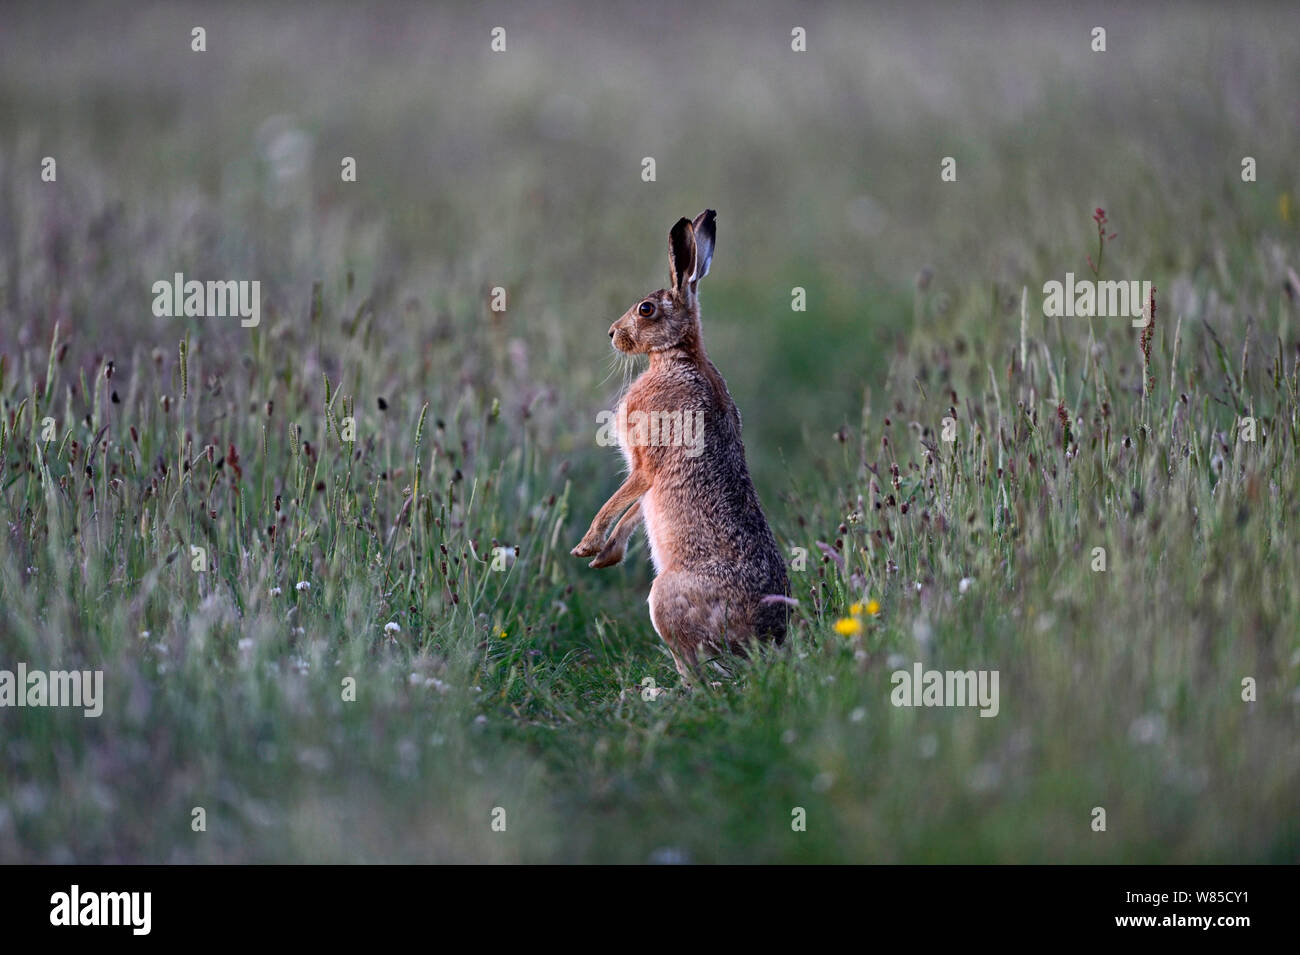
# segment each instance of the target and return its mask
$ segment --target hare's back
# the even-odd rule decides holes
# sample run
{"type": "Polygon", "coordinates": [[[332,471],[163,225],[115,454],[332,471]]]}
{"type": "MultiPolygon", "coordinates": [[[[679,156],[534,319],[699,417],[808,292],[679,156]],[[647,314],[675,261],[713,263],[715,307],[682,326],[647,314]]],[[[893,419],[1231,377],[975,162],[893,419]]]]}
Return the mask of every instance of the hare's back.
{"type": "Polygon", "coordinates": [[[644,512],[656,568],[674,567],[706,569],[725,567],[732,578],[753,578],[754,589],[774,586],[783,579],[784,565],[761,507],[746,462],[738,416],[728,396],[716,394],[705,380],[682,392],[681,410],[703,413],[703,433],[697,447],[675,447],[663,456],[644,512]]]}

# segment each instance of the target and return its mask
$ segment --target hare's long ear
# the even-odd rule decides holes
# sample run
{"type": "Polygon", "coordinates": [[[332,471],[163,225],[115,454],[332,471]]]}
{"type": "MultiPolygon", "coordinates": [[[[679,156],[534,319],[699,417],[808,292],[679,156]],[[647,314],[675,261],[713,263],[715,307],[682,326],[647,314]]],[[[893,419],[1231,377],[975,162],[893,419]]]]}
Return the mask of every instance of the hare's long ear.
{"type": "Polygon", "coordinates": [[[693,226],[690,219],[683,217],[673,227],[669,236],[669,255],[670,281],[673,288],[683,294],[690,293],[690,283],[695,272],[697,252],[693,226]]]}
{"type": "Polygon", "coordinates": [[[704,211],[694,220],[693,225],[696,247],[696,266],[691,280],[693,290],[696,283],[708,274],[714,249],[716,237],[716,212],[710,209],[704,211]]]}

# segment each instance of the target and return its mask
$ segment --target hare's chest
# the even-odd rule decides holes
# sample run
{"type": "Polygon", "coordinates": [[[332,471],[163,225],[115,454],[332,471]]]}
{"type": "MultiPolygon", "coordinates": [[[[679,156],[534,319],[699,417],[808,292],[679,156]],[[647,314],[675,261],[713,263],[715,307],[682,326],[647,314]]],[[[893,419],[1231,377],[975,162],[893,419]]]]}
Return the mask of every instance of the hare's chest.
{"type": "Polygon", "coordinates": [[[628,421],[628,402],[625,398],[619,402],[615,410],[614,431],[618,447],[625,461],[627,467],[630,471],[635,467],[631,450],[632,444],[628,421]]]}
{"type": "MultiPolygon", "coordinates": [[[[646,442],[643,424],[646,414],[642,407],[642,402],[635,390],[621,400],[615,410],[614,432],[619,449],[625,460],[629,473],[638,467],[633,448],[641,448],[643,455],[646,442]]],[[[651,558],[656,574],[663,570],[667,525],[663,518],[653,485],[640,498],[639,504],[651,558]]]]}
{"type": "Polygon", "coordinates": [[[652,564],[657,575],[663,571],[667,531],[667,525],[660,510],[653,486],[640,500],[642,518],[649,547],[652,564]]]}

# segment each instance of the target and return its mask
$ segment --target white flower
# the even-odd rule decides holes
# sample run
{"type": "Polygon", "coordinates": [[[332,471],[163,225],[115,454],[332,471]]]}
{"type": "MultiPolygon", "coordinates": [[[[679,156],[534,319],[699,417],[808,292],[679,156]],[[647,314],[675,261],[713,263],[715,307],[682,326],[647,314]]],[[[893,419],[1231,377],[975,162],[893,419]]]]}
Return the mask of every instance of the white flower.
{"type": "Polygon", "coordinates": [[[1140,744],[1157,744],[1163,741],[1165,734],[1165,722],[1163,716],[1157,713],[1140,716],[1131,722],[1129,730],[1130,739],[1134,742],[1140,744]]]}
{"type": "Polygon", "coordinates": [[[973,578],[965,577],[959,581],[959,594],[965,594],[974,582],[973,578]]]}
{"type": "Polygon", "coordinates": [[[277,586],[273,586],[270,590],[270,596],[274,597],[281,595],[282,591],[281,587],[277,586]]]}
{"type": "Polygon", "coordinates": [[[970,790],[978,794],[988,793],[998,788],[1001,780],[1001,770],[997,765],[991,762],[984,762],[975,766],[968,775],[967,783],[970,790]]]}
{"type": "Polygon", "coordinates": [[[913,620],[912,627],[912,634],[916,642],[923,648],[928,646],[932,637],[932,628],[927,618],[923,616],[919,616],[913,620]]]}
{"type": "Polygon", "coordinates": [[[295,589],[300,592],[310,590],[311,586],[310,582],[306,581],[300,581],[295,585],[295,589]]]}
{"type": "Polygon", "coordinates": [[[691,858],[687,849],[671,846],[656,848],[649,856],[649,863],[659,865],[682,865],[689,864],[691,858]]]}
{"type": "Polygon", "coordinates": [[[385,626],[384,630],[386,634],[395,634],[400,632],[400,626],[398,623],[389,621],[385,626]]]}
{"type": "Polygon", "coordinates": [[[237,646],[240,651],[249,651],[254,645],[254,641],[250,638],[246,638],[239,639],[237,646]]]}

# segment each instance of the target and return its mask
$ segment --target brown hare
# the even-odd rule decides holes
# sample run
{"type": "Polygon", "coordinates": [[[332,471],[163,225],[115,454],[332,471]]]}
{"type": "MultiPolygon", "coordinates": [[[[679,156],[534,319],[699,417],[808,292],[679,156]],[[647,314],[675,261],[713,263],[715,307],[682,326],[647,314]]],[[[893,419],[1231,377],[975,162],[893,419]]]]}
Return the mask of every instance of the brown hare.
{"type": "Polygon", "coordinates": [[[672,653],[683,679],[689,684],[697,661],[726,649],[742,653],[748,640],[782,641],[786,632],[788,582],[785,565],[752,483],[741,438],[741,418],[721,374],[705,354],[696,286],[708,273],[716,240],[716,211],[707,209],[694,220],[680,218],[669,234],[669,288],[649,293],[608,328],[613,347],[624,353],[649,355],[649,366],[624,393],[614,414],[613,426],[630,475],[599,511],[572,555],[595,558],[589,565],[598,569],[619,563],[631,534],[644,522],[656,576],[648,599],[652,624],[672,653]]]}

